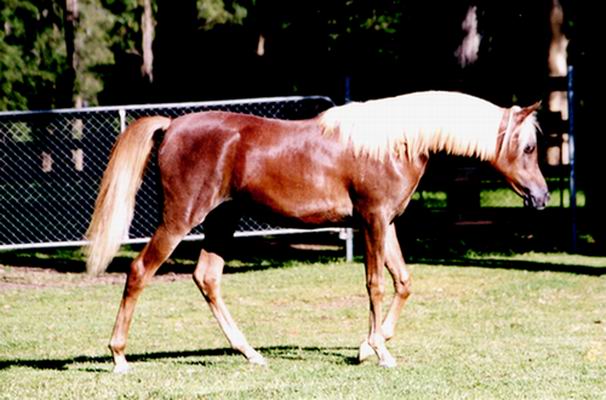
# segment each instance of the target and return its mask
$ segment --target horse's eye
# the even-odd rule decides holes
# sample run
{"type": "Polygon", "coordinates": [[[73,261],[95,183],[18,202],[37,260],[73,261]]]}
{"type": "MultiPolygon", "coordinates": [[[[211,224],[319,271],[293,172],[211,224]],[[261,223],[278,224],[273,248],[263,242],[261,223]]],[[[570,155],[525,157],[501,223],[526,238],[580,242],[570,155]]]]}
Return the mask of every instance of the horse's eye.
{"type": "Polygon", "coordinates": [[[534,152],[535,148],[535,145],[527,145],[524,149],[524,153],[529,154],[533,152],[534,152]]]}

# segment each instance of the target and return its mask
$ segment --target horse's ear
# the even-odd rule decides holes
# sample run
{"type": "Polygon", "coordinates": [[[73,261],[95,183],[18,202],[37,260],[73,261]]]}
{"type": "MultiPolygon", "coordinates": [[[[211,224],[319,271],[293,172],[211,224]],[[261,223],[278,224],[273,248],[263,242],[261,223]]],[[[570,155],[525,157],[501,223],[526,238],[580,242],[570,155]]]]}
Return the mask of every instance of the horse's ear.
{"type": "Polygon", "coordinates": [[[538,101],[532,105],[525,108],[529,110],[529,113],[535,112],[535,111],[539,110],[542,104],[542,101],[538,101]]]}
{"type": "Polygon", "coordinates": [[[529,106],[521,108],[519,112],[517,113],[516,118],[518,123],[520,123],[524,121],[527,117],[538,110],[541,106],[542,101],[539,101],[529,106]]]}

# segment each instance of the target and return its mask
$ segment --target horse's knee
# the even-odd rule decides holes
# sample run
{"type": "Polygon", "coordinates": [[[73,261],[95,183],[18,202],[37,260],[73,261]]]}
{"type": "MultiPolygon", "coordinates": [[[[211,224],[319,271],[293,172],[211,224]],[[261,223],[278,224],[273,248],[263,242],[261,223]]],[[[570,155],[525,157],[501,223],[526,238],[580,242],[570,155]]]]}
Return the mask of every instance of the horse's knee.
{"type": "Polygon", "coordinates": [[[403,299],[407,299],[410,296],[411,292],[411,280],[409,279],[398,279],[395,283],[395,292],[397,296],[403,299]]]}
{"type": "Polygon", "coordinates": [[[370,278],[367,282],[367,290],[371,298],[379,298],[379,299],[383,298],[385,291],[384,282],[382,279],[376,278],[370,278]]]}

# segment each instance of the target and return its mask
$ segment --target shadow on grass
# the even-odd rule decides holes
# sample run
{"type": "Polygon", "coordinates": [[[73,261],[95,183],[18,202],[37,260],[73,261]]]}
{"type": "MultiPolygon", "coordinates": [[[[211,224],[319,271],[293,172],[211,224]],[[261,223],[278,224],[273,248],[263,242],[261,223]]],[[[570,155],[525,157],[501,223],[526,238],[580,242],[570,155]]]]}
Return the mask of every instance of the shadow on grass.
{"type": "MultiPolygon", "coordinates": [[[[358,363],[357,357],[345,355],[348,353],[355,353],[358,348],[350,347],[309,347],[287,346],[268,346],[257,348],[264,356],[271,359],[296,360],[316,360],[320,358],[330,363],[352,365],[358,363]]],[[[237,356],[242,358],[242,362],[246,362],[239,352],[230,348],[221,348],[217,349],[209,349],[182,351],[172,351],[136,354],[127,354],[128,362],[142,362],[158,360],[172,360],[178,363],[205,366],[215,364],[214,360],[210,359],[200,360],[195,358],[202,357],[237,356]]],[[[44,370],[65,370],[74,364],[103,363],[109,364],[107,368],[99,368],[83,367],[82,370],[93,372],[107,372],[112,370],[112,359],[108,356],[78,356],[73,358],[55,359],[22,359],[0,360],[0,370],[8,369],[14,367],[23,367],[44,370]]]]}
{"type": "MultiPolygon", "coordinates": [[[[227,262],[224,273],[240,273],[278,268],[286,268],[302,263],[323,263],[344,261],[344,251],[343,242],[331,235],[315,234],[275,237],[245,238],[234,239],[226,256],[227,262]]],[[[485,258],[470,258],[464,255],[476,246],[451,241],[439,242],[434,240],[425,242],[421,245],[412,242],[403,246],[408,263],[466,267],[496,268],[516,270],[539,271],[549,271],[594,276],[606,275],[606,262],[601,266],[594,266],[525,260],[520,260],[485,258]]],[[[16,251],[0,253],[0,264],[15,266],[43,268],[60,272],[79,273],[85,271],[84,258],[79,250],[39,250],[37,251],[16,251]]],[[[193,272],[198,255],[205,243],[195,242],[183,242],[165,264],[158,270],[159,275],[171,273],[182,274],[189,274],[193,272]]],[[[128,272],[132,258],[142,249],[142,245],[134,245],[126,248],[133,255],[115,257],[107,272],[128,272]]],[[[358,234],[355,248],[359,252],[363,245],[358,234]]],[[[362,256],[357,256],[355,262],[363,262],[362,256]]]]}
{"type": "Polygon", "coordinates": [[[531,272],[537,272],[548,271],[593,276],[601,276],[606,275],[606,265],[602,267],[598,266],[593,266],[570,264],[563,264],[548,262],[499,259],[482,259],[452,256],[442,258],[440,257],[412,256],[407,260],[409,263],[461,267],[468,267],[493,268],[513,270],[523,270],[531,272]]]}
{"type": "MultiPolygon", "coordinates": [[[[345,251],[340,240],[331,238],[321,245],[322,240],[317,233],[313,235],[298,235],[290,240],[271,238],[239,238],[233,239],[230,249],[225,256],[227,262],[224,269],[224,273],[237,273],[287,267],[295,265],[300,262],[311,263],[325,263],[343,260],[345,251]]],[[[0,253],[0,264],[14,266],[42,268],[59,272],[74,273],[83,273],[86,269],[84,258],[81,249],[39,249],[41,250],[11,251],[0,253]]],[[[159,270],[157,274],[178,273],[191,274],[204,243],[184,241],[178,247],[172,255],[159,270]]],[[[123,247],[130,256],[116,256],[106,272],[127,272],[133,259],[142,249],[144,245],[132,245],[123,247]]]]}

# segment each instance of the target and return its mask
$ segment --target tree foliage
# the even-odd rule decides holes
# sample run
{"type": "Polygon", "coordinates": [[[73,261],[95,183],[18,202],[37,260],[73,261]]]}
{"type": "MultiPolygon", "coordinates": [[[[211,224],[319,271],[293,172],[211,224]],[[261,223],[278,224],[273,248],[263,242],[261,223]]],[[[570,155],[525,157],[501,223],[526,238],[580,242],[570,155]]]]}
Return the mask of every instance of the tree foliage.
{"type": "MultiPolygon", "coordinates": [[[[407,0],[344,0],[338,1],[304,0],[152,0],[155,35],[152,49],[154,54],[154,83],[145,82],[141,74],[143,0],[79,0],[80,14],[76,43],[79,60],[75,90],[88,104],[212,99],[234,97],[321,93],[342,99],[344,76],[352,77],[354,98],[376,97],[423,89],[451,89],[464,90],[502,102],[534,101],[544,90],[549,1],[529,2],[514,0],[505,3],[465,0],[419,2],[407,0]],[[470,5],[478,7],[479,32],[482,37],[477,64],[463,70],[458,66],[454,54],[463,36],[461,24],[470,5]],[[126,84],[133,89],[126,93],[126,84]]],[[[61,95],[66,53],[62,32],[62,0],[0,0],[0,16],[3,28],[0,32],[0,109],[54,107],[61,95]]]]}
{"type": "MultiPolygon", "coordinates": [[[[67,68],[66,47],[63,32],[63,12],[60,2],[51,0],[39,0],[35,2],[24,0],[3,0],[0,4],[0,18],[3,28],[0,32],[0,109],[52,108],[63,104],[61,98],[72,97],[63,84],[67,68]]],[[[104,8],[100,6],[99,0],[80,0],[80,23],[75,39],[76,49],[80,61],[76,77],[75,92],[80,94],[88,104],[96,104],[96,96],[102,89],[102,80],[96,70],[99,65],[112,63],[112,54],[109,50],[110,36],[110,29],[114,17],[104,8]]]]}
{"type": "Polygon", "coordinates": [[[114,58],[111,49],[112,42],[111,29],[115,24],[116,17],[100,4],[100,0],[80,0],[80,28],[76,34],[76,49],[80,61],[78,70],[76,74],[76,83],[75,92],[79,94],[85,102],[91,105],[97,104],[97,94],[103,90],[103,79],[98,70],[103,66],[113,64],[114,58]]]}
{"type": "Polygon", "coordinates": [[[198,12],[198,18],[201,20],[203,29],[209,30],[218,25],[227,24],[242,24],[246,18],[248,14],[247,8],[235,1],[231,1],[226,4],[224,0],[198,0],[196,5],[198,12]]]}
{"type": "Polygon", "coordinates": [[[58,95],[57,90],[57,81],[65,70],[65,47],[61,30],[61,10],[53,0],[41,0],[35,3],[25,0],[2,0],[0,4],[0,21],[2,25],[0,32],[0,109],[46,108],[54,106],[58,95]]]}

